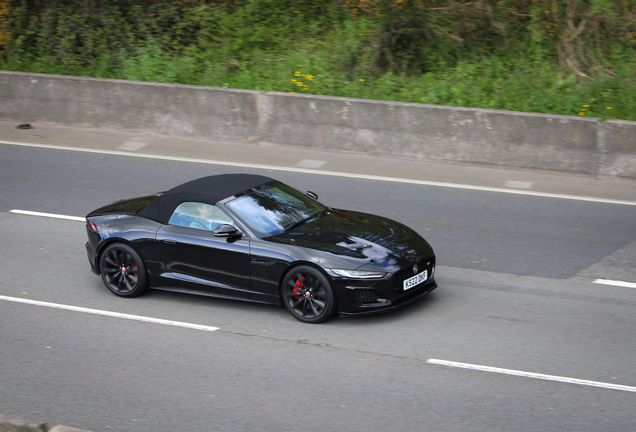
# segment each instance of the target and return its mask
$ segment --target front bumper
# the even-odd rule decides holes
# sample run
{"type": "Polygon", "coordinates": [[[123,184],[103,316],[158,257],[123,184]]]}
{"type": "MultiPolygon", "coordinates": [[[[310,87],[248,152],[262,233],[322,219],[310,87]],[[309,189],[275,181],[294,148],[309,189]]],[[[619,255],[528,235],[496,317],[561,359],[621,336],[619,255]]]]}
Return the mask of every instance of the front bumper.
{"type": "Polygon", "coordinates": [[[425,296],[438,287],[433,277],[426,282],[404,295],[393,301],[382,299],[382,301],[364,304],[352,304],[350,301],[343,304],[339,301],[339,316],[348,316],[369,315],[393,311],[403,307],[425,296]]]}
{"type": "Polygon", "coordinates": [[[437,287],[434,277],[435,267],[435,257],[433,256],[403,268],[385,278],[374,280],[368,280],[336,278],[332,279],[337,297],[339,314],[343,316],[372,314],[391,311],[402,307],[428,294],[437,287]],[[414,275],[427,278],[413,287],[409,287],[409,280],[415,279],[414,275]]]}

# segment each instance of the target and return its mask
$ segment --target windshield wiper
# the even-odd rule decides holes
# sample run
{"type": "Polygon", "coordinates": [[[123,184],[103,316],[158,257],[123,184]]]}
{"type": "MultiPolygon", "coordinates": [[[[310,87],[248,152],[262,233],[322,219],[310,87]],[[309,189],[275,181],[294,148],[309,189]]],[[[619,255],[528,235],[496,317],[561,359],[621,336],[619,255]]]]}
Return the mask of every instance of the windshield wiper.
{"type": "Polygon", "coordinates": [[[303,224],[308,221],[320,218],[325,212],[327,210],[325,209],[320,212],[316,214],[303,219],[288,226],[284,229],[284,233],[303,224]]]}

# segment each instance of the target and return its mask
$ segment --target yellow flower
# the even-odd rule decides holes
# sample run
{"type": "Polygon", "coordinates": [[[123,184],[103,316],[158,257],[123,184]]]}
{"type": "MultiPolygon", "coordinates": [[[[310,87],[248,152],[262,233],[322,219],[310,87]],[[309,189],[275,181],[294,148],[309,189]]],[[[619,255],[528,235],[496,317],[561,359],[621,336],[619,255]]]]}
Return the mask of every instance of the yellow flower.
{"type": "Polygon", "coordinates": [[[306,75],[305,74],[305,78],[312,81],[314,80],[314,76],[312,75],[308,75],[310,74],[306,75]]]}
{"type": "Polygon", "coordinates": [[[301,75],[299,71],[295,71],[294,76],[300,76],[301,75]]]}
{"type": "Polygon", "coordinates": [[[579,115],[583,116],[584,114],[585,116],[585,112],[580,112],[579,115]]]}
{"type": "Polygon", "coordinates": [[[583,105],[583,107],[587,107],[586,108],[590,106],[588,105],[583,105]]]}
{"type": "Polygon", "coordinates": [[[612,107],[607,107],[607,109],[612,109],[612,107]]]}
{"type": "Polygon", "coordinates": [[[359,79],[360,82],[364,82],[365,80],[362,78],[359,79]]]}
{"type": "Polygon", "coordinates": [[[303,66],[299,64],[298,66],[297,64],[297,67],[301,67],[303,66]]]}

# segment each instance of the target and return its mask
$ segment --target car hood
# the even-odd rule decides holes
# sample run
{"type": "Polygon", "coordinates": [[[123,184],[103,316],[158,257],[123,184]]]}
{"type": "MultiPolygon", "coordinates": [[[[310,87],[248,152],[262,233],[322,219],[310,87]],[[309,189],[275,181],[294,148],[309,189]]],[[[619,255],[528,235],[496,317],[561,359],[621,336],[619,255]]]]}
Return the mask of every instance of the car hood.
{"type": "Polygon", "coordinates": [[[405,263],[413,263],[433,255],[433,251],[430,245],[418,234],[413,230],[395,221],[383,217],[357,212],[342,210],[327,211],[319,218],[301,225],[287,232],[266,238],[265,240],[273,242],[299,246],[363,260],[362,266],[367,263],[383,266],[401,265],[405,263]]]}

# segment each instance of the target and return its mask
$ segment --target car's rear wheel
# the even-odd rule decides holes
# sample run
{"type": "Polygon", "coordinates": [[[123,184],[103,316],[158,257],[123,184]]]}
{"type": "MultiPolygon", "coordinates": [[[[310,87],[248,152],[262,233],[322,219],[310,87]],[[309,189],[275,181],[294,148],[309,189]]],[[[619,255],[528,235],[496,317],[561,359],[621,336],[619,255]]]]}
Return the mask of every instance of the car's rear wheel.
{"type": "Polygon", "coordinates": [[[101,255],[100,262],[100,270],[101,276],[105,284],[114,294],[124,297],[134,297],[144,292],[147,288],[147,278],[145,266],[141,258],[135,250],[126,244],[120,243],[115,243],[108,246],[101,255]]]}
{"type": "Polygon", "coordinates": [[[306,323],[320,323],[332,316],[335,311],[336,305],[334,293],[330,283],[326,276],[313,267],[303,265],[292,268],[283,280],[282,291],[283,302],[292,315],[299,320],[306,323]]]}

